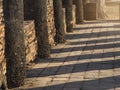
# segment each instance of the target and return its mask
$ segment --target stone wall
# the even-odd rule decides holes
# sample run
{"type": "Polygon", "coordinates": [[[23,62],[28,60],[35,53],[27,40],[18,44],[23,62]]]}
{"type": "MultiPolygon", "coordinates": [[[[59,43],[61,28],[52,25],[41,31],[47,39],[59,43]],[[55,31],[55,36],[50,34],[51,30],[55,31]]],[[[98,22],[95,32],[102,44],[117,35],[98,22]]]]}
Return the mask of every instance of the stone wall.
{"type": "Polygon", "coordinates": [[[1,90],[1,86],[5,80],[6,66],[6,64],[4,52],[5,50],[4,51],[5,46],[5,42],[4,38],[5,40],[4,36],[5,32],[4,31],[3,16],[2,2],[2,0],[0,0],[0,90],[1,90]]]}
{"type": "Polygon", "coordinates": [[[6,63],[4,53],[5,42],[4,37],[4,25],[2,24],[0,24],[0,88],[1,86],[2,85],[5,78],[6,68],[6,63]]]}
{"type": "Polygon", "coordinates": [[[86,20],[96,20],[97,18],[96,5],[96,3],[86,3],[84,6],[84,11],[85,15],[84,13],[85,19],[86,20]]]}
{"type": "Polygon", "coordinates": [[[35,31],[35,26],[34,21],[26,21],[24,22],[24,26],[25,40],[26,54],[26,62],[27,64],[32,61],[36,58],[37,50],[37,41],[35,31]]]}
{"type": "Polygon", "coordinates": [[[49,42],[51,46],[54,46],[55,44],[54,39],[56,32],[54,21],[54,12],[53,1],[51,0],[47,0],[47,17],[48,25],[49,33],[48,31],[49,37],[49,42]]]}

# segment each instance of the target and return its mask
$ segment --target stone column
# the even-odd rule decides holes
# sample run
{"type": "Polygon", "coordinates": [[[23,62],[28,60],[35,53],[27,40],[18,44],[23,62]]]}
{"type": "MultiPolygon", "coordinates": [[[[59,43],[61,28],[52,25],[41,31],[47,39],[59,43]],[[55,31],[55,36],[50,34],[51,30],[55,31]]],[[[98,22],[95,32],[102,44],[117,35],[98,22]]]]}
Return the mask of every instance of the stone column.
{"type": "Polygon", "coordinates": [[[8,86],[9,88],[18,87],[24,84],[24,79],[26,75],[25,62],[26,64],[25,53],[24,37],[23,24],[24,19],[23,6],[23,0],[3,0],[4,15],[5,27],[5,54],[7,66],[7,71],[6,76],[7,74],[7,80],[8,86]]]}
{"type": "Polygon", "coordinates": [[[54,4],[54,10],[55,22],[56,32],[55,41],[58,43],[64,43],[65,41],[65,35],[64,26],[63,15],[62,4],[62,0],[53,0],[54,4]]]}
{"type": "Polygon", "coordinates": [[[83,0],[74,0],[74,4],[76,5],[76,23],[79,24],[84,22],[84,13],[83,4],[83,0]]]}
{"type": "Polygon", "coordinates": [[[53,1],[51,0],[35,0],[35,23],[36,33],[38,45],[38,57],[42,58],[46,58],[50,56],[50,45],[53,45],[54,43],[55,30],[54,21],[54,16],[53,1]]]}
{"type": "Polygon", "coordinates": [[[73,24],[73,15],[72,11],[73,7],[72,9],[73,1],[74,0],[61,0],[63,1],[63,5],[66,9],[66,22],[67,28],[66,26],[67,30],[66,28],[67,32],[72,32],[73,24]]]}

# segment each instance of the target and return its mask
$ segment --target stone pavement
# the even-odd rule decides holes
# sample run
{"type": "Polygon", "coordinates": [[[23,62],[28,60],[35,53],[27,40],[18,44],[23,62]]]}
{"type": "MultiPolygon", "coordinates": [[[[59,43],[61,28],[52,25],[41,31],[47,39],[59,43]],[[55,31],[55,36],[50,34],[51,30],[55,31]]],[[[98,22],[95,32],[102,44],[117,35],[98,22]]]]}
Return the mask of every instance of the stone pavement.
{"type": "Polygon", "coordinates": [[[27,73],[26,85],[22,87],[20,87],[20,90],[120,90],[120,22],[116,21],[88,21],[90,22],[85,22],[85,24],[80,25],[76,25],[75,29],[74,27],[74,32],[72,33],[67,34],[66,39],[67,40],[66,44],[61,44],[56,46],[52,48],[52,51],[51,58],[42,60],[36,60],[36,62],[34,66],[30,67],[27,73]]]}

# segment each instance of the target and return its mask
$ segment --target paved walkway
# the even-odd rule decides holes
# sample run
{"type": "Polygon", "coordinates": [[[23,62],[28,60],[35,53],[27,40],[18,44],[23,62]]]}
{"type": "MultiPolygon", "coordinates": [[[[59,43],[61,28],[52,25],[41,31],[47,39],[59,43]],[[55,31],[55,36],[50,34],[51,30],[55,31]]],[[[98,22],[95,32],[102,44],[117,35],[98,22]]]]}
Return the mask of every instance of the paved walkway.
{"type": "Polygon", "coordinates": [[[37,60],[35,65],[27,71],[28,73],[25,86],[21,87],[22,88],[26,90],[120,90],[120,22],[116,21],[105,21],[101,22],[94,21],[90,22],[86,22],[85,24],[81,25],[76,25],[76,26],[73,33],[70,33],[66,35],[67,40],[66,44],[62,44],[55,47],[52,50],[51,58],[50,58],[46,60],[37,60]]]}

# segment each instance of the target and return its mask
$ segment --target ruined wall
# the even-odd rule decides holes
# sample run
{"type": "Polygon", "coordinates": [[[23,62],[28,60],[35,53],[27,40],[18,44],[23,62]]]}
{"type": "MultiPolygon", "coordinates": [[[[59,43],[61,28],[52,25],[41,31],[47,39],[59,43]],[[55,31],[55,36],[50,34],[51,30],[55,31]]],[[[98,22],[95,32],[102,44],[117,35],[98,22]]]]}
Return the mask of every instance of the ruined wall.
{"type": "Polygon", "coordinates": [[[2,1],[0,1],[0,88],[2,84],[5,79],[6,67],[6,63],[4,53],[5,43],[5,41],[4,38],[5,40],[4,35],[5,32],[4,31],[3,16],[3,12],[2,5],[2,1]]]}
{"type": "Polygon", "coordinates": [[[24,29],[25,37],[25,41],[26,55],[26,62],[27,64],[32,61],[36,58],[37,50],[37,41],[35,31],[35,26],[34,21],[24,21],[24,29]]]}
{"type": "Polygon", "coordinates": [[[49,42],[51,46],[54,46],[55,44],[54,39],[56,32],[54,21],[54,13],[53,0],[47,0],[47,18],[49,33],[48,31],[49,37],[49,42]]]}

